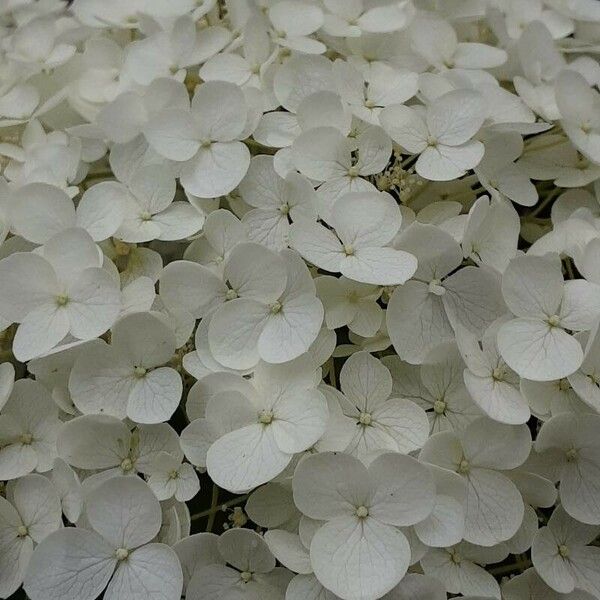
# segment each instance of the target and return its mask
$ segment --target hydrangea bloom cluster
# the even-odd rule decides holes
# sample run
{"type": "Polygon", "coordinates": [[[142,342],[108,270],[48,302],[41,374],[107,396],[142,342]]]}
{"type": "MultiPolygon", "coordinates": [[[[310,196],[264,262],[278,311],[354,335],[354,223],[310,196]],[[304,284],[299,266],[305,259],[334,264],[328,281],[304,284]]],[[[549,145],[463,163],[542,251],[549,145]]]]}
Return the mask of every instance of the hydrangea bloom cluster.
{"type": "Polygon", "coordinates": [[[600,600],[600,1],[589,0],[1,0],[0,5],[0,598],[43,600],[417,600],[600,600]]]}

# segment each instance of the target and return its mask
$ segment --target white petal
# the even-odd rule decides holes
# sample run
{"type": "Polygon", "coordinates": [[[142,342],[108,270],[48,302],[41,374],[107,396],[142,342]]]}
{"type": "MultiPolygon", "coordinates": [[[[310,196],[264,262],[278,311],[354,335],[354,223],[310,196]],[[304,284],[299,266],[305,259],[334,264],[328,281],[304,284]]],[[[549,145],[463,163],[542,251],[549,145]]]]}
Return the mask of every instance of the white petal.
{"type": "Polygon", "coordinates": [[[324,586],[338,595],[349,600],[375,599],[389,591],[398,583],[406,572],[410,559],[410,548],[404,535],[396,528],[382,524],[371,517],[362,521],[354,516],[343,516],[335,519],[322,526],[313,537],[310,550],[311,562],[317,577],[324,586]]]}
{"type": "Polygon", "coordinates": [[[514,484],[503,475],[494,471],[485,469],[473,469],[468,477],[467,510],[465,528],[465,540],[484,546],[491,546],[511,538],[516,533],[520,526],[524,515],[524,505],[520,494],[514,484]]]}
{"type": "Polygon", "coordinates": [[[284,291],[286,283],[285,265],[278,254],[256,243],[240,243],[232,250],[224,270],[224,277],[239,296],[266,303],[271,303],[278,299],[284,291]]]}
{"type": "Polygon", "coordinates": [[[324,310],[320,300],[311,294],[303,294],[297,297],[283,300],[281,309],[275,314],[270,314],[265,323],[264,328],[258,340],[258,351],[262,359],[271,363],[280,363],[292,360],[309,350],[310,345],[314,342],[320,330],[323,319],[324,310]]]}
{"type": "Polygon", "coordinates": [[[89,268],[79,273],[76,281],[68,288],[68,301],[65,307],[65,311],[68,315],[71,333],[74,337],[85,340],[99,336],[112,326],[119,314],[121,307],[121,295],[118,283],[107,271],[98,268],[89,268]]]}
{"type": "Polygon", "coordinates": [[[583,357],[583,351],[580,344],[575,338],[559,327],[551,327],[544,322],[531,319],[513,319],[501,327],[498,333],[498,347],[502,356],[508,365],[522,377],[536,381],[548,381],[562,378],[574,373],[582,363],[583,357]]]}
{"type": "Polygon", "coordinates": [[[409,253],[391,248],[359,248],[354,254],[343,259],[340,266],[341,273],[345,276],[356,281],[378,285],[396,285],[405,283],[415,273],[417,266],[417,259],[409,253]]]}
{"type": "Polygon", "coordinates": [[[310,456],[301,461],[295,471],[293,480],[294,500],[297,507],[306,515],[314,519],[324,520],[333,518],[342,514],[354,515],[356,507],[364,504],[367,500],[369,493],[367,471],[363,464],[357,459],[346,454],[327,452],[310,456]]]}
{"type": "Polygon", "coordinates": [[[253,300],[243,298],[239,298],[226,303],[217,310],[211,320],[209,327],[209,338],[210,348],[216,360],[226,366],[239,369],[252,368],[259,360],[258,341],[263,330],[269,314],[269,310],[267,306],[253,300]]]}
{"type": "Polygon", "coordinates": [[[462,434],[462,441],[465,457],[471,464],[486,468],[502,470],[509,470],[514,469],[522,465],[530,454],[532,441],[530,431],[526,425],[508,425],[499,423],[483,417],[470,424],[462,434]]]}
{"type": "Polygon", "coordinates": [[[39,545],[31,559],[24,586],[29,597],[33,600],[93,600],[101,594],[110,579],[117,561],[114,555],[114,549],[100,536],[94,532],[78,528],[64,528],[52,534],[39,545]]]}
{"type": "Polygon", "coordinates": [[[179,404],[183,389],[181,377],[177,371],[168,367],[161,367],[148,372],[145,376],[137,380],[131,388],[127,408],[127,416],[137,423],[158,423],[169,420],[179,404]]]}
{"type": "Polygon", "coordinates": [[[101,241],[113,236],[121,225],[124,215],[124,196],[126,192],[121,185],[111,182],[101,182],[87,189],[84,193],[77,207],[77,226],[86,230],[91,236],[94,241],[101,241]]]}
{"type": "Polygon", "coordinates": [[[277,400],[273,407],[274,419],[272,426],[274,439],[280,449],[291,454],[303,451],[312,446],[324,433],[328,417],[327,405],[324,398],[320,392],[311,390],[300,394],[287,394],[277,400]]]}
{"type": "Polygon", "coordinates": [[[419,157],[415,167],[417,172],[421,177],[433,181],[451,181],[460,177],[469,170],[477,166],[484,155],[484,145],[478,141],[472,140],[458,146],[447,146],[440,144],[434,147],[427,147],[419,157]]]}
{"type": "Polygon", "coordinates": [[[208,148],[201,147],[197,154],[183,166],[181,174],[181,183],[186,191],[202,198],[213,198],[230,193],[240,182],[246,173],[250,163],[250,153],[247,147],[241,142],[234,141],[225,143],[215,142],[208,148]]]}
{"type": "Polygon", "coordinates": [[[467,90],[456,90],[443,95],[434,101],[429,107],[427,113],[427,124],[431,133],[440,144],[455,147],[465,143],[479,130],[486,116],[486,110],[483,98],[478,92],[467,90]]]}
{"type": "Polygon", "coordinates": [[[369,515],[380,521],[391,525],[402,526],[412,525],[427,518],[434,508],[435,486],[433,478],[428,468],[412,457],[394,453],[387,453],[376,457],[369,466],[368,471],[375,487],[375,491],[369,509],[369,515]]]}
{"type": "Polygon", "coordinates": [[[329,230],[320,224],[305,222],[297,222],[291,226],[289,235],[290,239],[290,246],[299,252],[304,259],[327,271],[334,272],[338,272],[342,261],[345,256],[342,245],[336,236],[329,230]]]}
{"type": "Polygon", "coordinates": [[[284,530],[274,529],[265,533],[265,539],[271,551],[279,561],[285,566],[296,573],[308,574],[312,573],[312,567],[310,561],[308,550],[302,544],[298,535],[293,534],[284,530]]]}
{"type": "Polygon", "coordinates": [[[119,563],[104,595],[105,600],[146,600],[150,598],[158,600],[171,600],[180,597],[183,586],[183,575],[179,560],[174,550],[165,544],[152,543],[137,549],[130,553],[126,560],[119,563]]]}
{"type": "Polygon", "coordinates": [[[32,183],[22,187],[14,194],[12,199],[14,204],[10,210],[11,223],[17,233],[26,239],[37,244],[43,244],[55,235],[65,230],[75,226],[75,210],[72,201],[66,193],[57,187],[43,183],[32,183]]]}
{"type": "Polygon", "coordinates": [[[95,488],[94,493],[86,498],[86,514],[91,526],[116,548],[122,548],[131,549],[146,543],[152,539],[159,531],[162,519],[160,505],[153,493],[144,481],[134,476],[118,476],[107,480],[95,488]]]}
{"type": "Polygon", "coordinates": [[[192,158],[200,147],[199,135],[195,121],[189,111],[178,109],[169,109],[158,114],[145,125],[144,135],[154,150],[166,158],[177,161],[183,161],[192,158]]]}
{"type": "Polygon", "coordinates": [[[0,314],[6,319],[17,322],[21,321],[33,310],[52,303],[59,290],[55,274],[49,263],[42,258],[32,253],[18,252],[0,261],[0,276],[4,284],[0,287],[0,314]],[[27,277],[23,277],[23,273],[27,273],[27,277]]]}
{"type": "Polygon", "coordinates": [[[388,308],[386,312],[387,326],[390,338],[399,356],[413,364],[422,362],[430,349],[445,341],[453,339],[454,333],[447,317],[440,297],[430,293],[426,284],[416,281],[410,281],[405,284],[396,288],[388,304],[388,308]]]}
{"type": "Polygon", "coordinates": [[[277,446],[270,427],[257,423],[229,433],[217,440],[209,449],[207,455],[207,469],[213,481],[218,485],[234,493],[246,491],[271,480],[282,471],[290,462],[292,455],[281,451],[277,446]]]}
{"type": "Polygon", "coordinates": [[[72,466],[84,469],[103,469],[116,466],[120,463],[128,451],[130,433],[128,427],[117,418],[101,415],[85,415],[71,420],[65,424],[60,432],[57,442],[57,449],[59,456],[72,466]]]}
{"type": "Polygon", "coordinates": [[[502,291],[506,304],[516,316],[525,317],[545,318],[557,313],[563,294],[563,279],[559,260],[554,259],[527,255],[517,257],[511,261],[503,276],[502,283],[502,291]]]}

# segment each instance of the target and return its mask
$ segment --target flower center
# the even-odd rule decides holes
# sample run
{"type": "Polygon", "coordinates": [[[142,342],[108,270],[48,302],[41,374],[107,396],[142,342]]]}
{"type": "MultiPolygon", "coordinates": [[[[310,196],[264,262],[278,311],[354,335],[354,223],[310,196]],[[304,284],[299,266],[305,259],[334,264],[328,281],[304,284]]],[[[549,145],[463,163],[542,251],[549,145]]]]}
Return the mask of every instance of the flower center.
{"type": "Polygon", "coordinates": [[[244,583],[248,583],[252,578],[252,573],[247,571],[243,571],[240,575],[241,578],[244,583]]]}
{"type": "Polygon", "coordinates": [[[364,426],[367,426],[371,425],[372,421],[372,415],[369,413],[365,412],[361,412],[359,418],[359,423],[364,426]]]}
{"type": "Polygon", "coordinates": [[[374,101],[369,99],[367,99],[366,101],[365,99],[364,105],[365,107],[370,109],[375,107],[376,105],[374,101]]]}
{"type": "Polygon", "coordinates": [[[438,144],[438,142],[436,138],[432,136],[429,136],[427,140],[427,145],[430,147],[436,147],[438,144]]]}
{"type": "Polygon", "coordinates": [[[20,439],[21,444],[25,445],[29,445],[33,442],[33,437],[31,433],[25,433],[21,434],[20,439]]]}
{"type": "Polygon", "coordinates": [[[17,529],[17,533],[18,537],[23,538],[28,535],[28,528],[24,525],[20,525],[17,529]]]}
{"type": "Polygon", "coordinates": [[[66,305],[67,304],[69,300],[68,296],[64,294],[59,294],[61,295],[56,296],[56,302],[57,306],[61,307],[66,305]]]}
{"type": "Polygon", "coordinates": [[[361,519],[362,519],[366,518],[369,514],[368,508],[363,505],[360,506],[356,508],[356,516],[361,519]]]}
{"type": "Polygon", "coordinates": [[[348,176],[352,178],[354,178],[358,176],[359,174],[359,170],[357,166],[353,166],[348,169],[348,176]]]}
{"type": "Polygon", "coordinates": [[[272,421],[274,416],[272,411],[263,410],[259,415],[258,420],[259,423],[266,425],[271,424],[272,421]]]}
{"type": "Polygon", "coordinates": [[[130,458],[127,458],[123,459],[120,465],[120,469],[121,468],[123,472],[127,472],[131,471],[133,467],[133,463],[131,459],[130,458]]]}
{"type": "Polygon", "coordinates": [[[547,324],[552,328],[557,327],[560,323],[560,317],[557,315],[551,315],[547,320],[547,324]]]}
{"type": "Polygon", "coordinates": [[[433,405],[434,411],[435,413],[440,415],[444,413],[447,407],[446,401],[442,400],[436,400],[433,405]]]}
{"type": "Polygon", "coordinates": [[[179,474],[177,470],[173,470],[168,473],[168,478],[171,480],[177,479],[179,476],[179,474]]]}
{"type": "Polygon", "coordinates": [[[279,210],[281,214],[285,215],[289,214],[290,210],[289,204],[285,203],[280,206],[279,210]]]}
{"type": "Polygon", "coordinates": [[[353,256],[355,252],[353,246],[351,245],[344,245],[344,251],[347,257],[348,256],[353,256]]]}
{"type": "Polygon", "coordinates": [[[115,556],[117,560],[122,561],[127,559],[129,555],[129,551],[125,548],[117,548],[115,552],[115,556]]]}
{"type": "Polygon", "coordinates": [[[469,473],[470,469],[470,465],[468,461],[467,460],[463,458],[460,462],[458,466],[457,471],[458,473],[465,474],[469,473]]]}
{"type": "Polygon", "coordinates": [[[461,555],[457,552],[457,551],[453,550],[450,553],[450,557],[451,561],[455,564],[460,564],[462,559],[461,555]]]}
{"type": "Polygon", "coordinates": [[[144,367],[140,366],[136,366],[135,368],[134,366],[134,377],[139,379],[144,377],[146,375],[147,371],[144,367]]]}
{"type": "Polygon", "coordinates": [[[238,296],[238,295],[237,291],[233,289],[229,289],[226,294],[225,298],[229,301],[230,300],[236,299],[238,296]]]}
{"type": "Polygon", "coordinates": [[[501,367],[495,367],[492,373],[492,379],[495,381],[503,381],[505,376],[505,372],[503,368],[501,367]]]}
{"type": "Polygon", "coordinates": [[[569,381],[565,378],[559,380],[558,384],[559,390],[564,392],[569,390],[571,386],[570,385],[569,381]]]}
{"type": "Polygon", "coordinates": [[[276,314],[280,312],[282,308],[282,306],[280,302],[276,301],[270,306],[270,310],[272,314],[276,314]]]}
{"type": "Polygon", "coordinates": [[[433,279],[429,284],[428,289],[429,293],[431,293],[437,296],[441,296],[445,294],[445,289],[441,284],[441,280],[437,279],[433,279]]]}
{"type": "Polygon", "coordinates": [[[559,555],[563,558],[567,558],[569,555],[569,548],[564,544],[560,544],[558,547],[558,551],[559,555]]]}
{"type": "Polygon", "coordinates": [[[578,452],[575,448],[571,448],[565,453],[567,462],[575,462],[578,456],[578,452]]]}
{"type": "Polygon", "coordinates": [[[152,218],[152,214],[146,211],[140,214],[140,218],[142,221],[147,222],[151,220],[152,218]]]}

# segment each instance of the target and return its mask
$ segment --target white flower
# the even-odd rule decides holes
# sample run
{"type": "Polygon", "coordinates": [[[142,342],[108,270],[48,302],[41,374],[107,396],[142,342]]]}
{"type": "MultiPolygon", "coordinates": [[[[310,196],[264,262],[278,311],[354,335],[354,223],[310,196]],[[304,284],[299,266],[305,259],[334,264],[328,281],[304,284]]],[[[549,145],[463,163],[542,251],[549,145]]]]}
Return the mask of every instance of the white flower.
{"type": "Polygon", "coordinates": [[[504,132],[500,131],[484,138],[485,148],[485,153],[482,160],[473,170],[481,183],[492,196],[498,198],[506,197],[518,204],[525,206],[534,206],[538,200],[538,191],[530,180],[526,170],[521,164],[515,162],[523,153],[524,145],[521,135],[515,132],[504,132]]]}
{"type": "Polygon", "coordinates": [[[270,6],[267,13],[275,31],[274,42],[278,45],[301,52],[319,54],[326,50],[326,46],[321,42],[310,37],[309,36],[319,29],[323,23],[323,12],[318,6],[297,0],[279,0],[270,6]]]}
{"type": "Polygon", "coordinates": [[[531,414],[527,400],[522,395],[519,387],[520,379],[516,373],[506,365],[499,353],[496,341],[496,334],[501,322],[497,322],[487,329],[480,344],[475,336],[463,329],[458,329],[456,338],[459,348],[467,367],[464,371],[464,381],[470,396],[477,405],[488,417],[499,422],[510,424],[519,424],[526,423],[529,419],[531,414]]]}
{"type": "Polygon", "coordinates": [[[51,482],[43,476],[32,474],[19,479],[10,489],[10,501],[0,496],[0,596],[8,598],[19,588],[23,580],[35,544],[39,544],[47,536],[62,527],[60,500],[51,482]]]}
{"type": "MultiPolygon", "coordinates": [[[[258,365],[254,377],[254,385],[247,387],[245,395],[239,386],[232,388],[223,387],[223,393],[215,395],[207,404],[205,413],[206,425],[216,432],[215,439],[208,448],[206,455],[206,465],[211,478],[221,486],[233,492],[245,491],[271,480],[288,466],[294,454],[308,450],[321,436],[325,430],[328,415],[325,397],[315,388],[314,371],[309,362],[301,360],[284,366],[258,365]]],[[[187,436],[188,444],[192,433],[188,432],[187,436]]]]}
{"type": "Polygon", "coordinates": [[[559,493],[562,505],[569,515],[581,522],[595,525],[600,524],[600,505],[598,499],[598,490],[600,486],[600,444],[596,433],[599,420],[597,415],[579,415],[565,413],[554,416],[542,426],[535,442],[535,450],[551,461],[556,480],[560,481],[559,493]]]}
{"type": "Polygon", "coordinates": [[[128,46],[123,68],[125,74],[141,85],[147,85],[160,77],[173,77],[182,81],[186,74],[186,68],[194,66],[205,61],[224,48],[231,38],[230,32],[223,27],[214,26],[197,30],[193,19],[187,15],[179,18],[168,27],[133,43],[128,46]]]}
{"type": "Polygon", "coordinates": [[[463,253],[459,245],[452,236],[436,226],[414,222],[396,238],[395,246],[416,256],[419,264],[412,280],[396,288],[390,299],[386,313],[387,327],[393,344],[400,357],[413,364],[421,363],[429,351],[441,343],[454,339],[454,325],[461,326],[478,336],[494,321],[505,313],[506,309],[502,298],[498,277],[488,269],[467,266],[457,270],[462,261],[463,253]]]}
{"type": "Polygon", "coordinates": [[[479,130],[486,116],[485,105],[482,96],[474,91],[464,90],[456,90],[443,95],[433,101],[426,109],[424,114],[415,108],[399,105],[390,106],[381,112],[380,121],[387,133],[408,153],[418,153],[419,157],[416,164],[416,172],[426,179],[437,181],[447,181],[459,178],[467,171],[477,166],[484,155],[484,147],[481,142],[471,139],[479,130]]]}
{"type": "Polygon", "coordinates": [[[325,322],[328,328],[335,329],[346,326],[353,332],[364,337],[373,337],[381,326],[384,312],[377,301],[381,295],[383,287],[357,282],[343,277],[321,276],[315,279],[318,295],[324,305],[325,313],[325,322]]]}
{"type": "Polygon", "coordinates": [[[138,472],[146,473],[150,471],[152,462],[159,452],[164,451],[178,458],[183,458],[176,432],[168,424],[141,425],[132,431],[126,424],[113,417],[102,415],[83,415],[65,423],[60,431],[57,443],[57,450],[60,457],[75,468],[89,470],[107,470],[102,473],[102,480],[117,475],[133,475],[138,472]]]}
{"type": "Polygon", "coordinates": [[[93,240],[97,242],[112,237],[122,224],[124,213],[124,207],[120,197],[110,193],[112,184],[99,184],[90,188],[83,195],[79,202],[76,210],[68,194],[59,188],[45,183],[31,183],[21,187],[12,194],[9,209],[11,228],[13,232],[36,244],[45,244],[54,236],[69,229],[77,227],[86,230],[93,240]]]}
{"type": "Polygon", "coordinates": [[[186,463],[182,463],[181,457],[178,458],[166,452],[159,452],[153,459],[148,472],[148,484],[159,500],[166,500],[172,497],[181,502],[185,502],[192,499],[198,492],[200,488],[198,478],[192,466],[186,463]]]}
{"type": "Polygon", "coordinates": [[[180,596],[183,584],[182,570],[176,553],[165,544],[151,542],[160,529],[161,513],[159,502],[144,482],[134,477],[114,477],[98,486],[87,500],[85,514],[91,529],[78,528],[64,528],[51,534],[33,552],[24,587],[31,600],[94,600],[104,591],[104,598],[116,600],[127,595],[132,599],[153,597],[159,600],[172,600],[180,596]],[[91,568],[95,577],[89,576],[91,568]]]}
{"type": "Polygon", "coordinates": [[[545,381],[562,378],[573,373],[580,367],[583,360],[583,352],[580,342],[567,331],[583,331],[591,329],[600,314],[600,295],[597,286],[582,279],[564,282],[558,258],[529,256],[521,256],[513,259],[505,271],[502,281],[502,292],[507,305],[516,318],[502,325],[498,332],[498,348],[505,362],[522,377],[538,381],[545,381]]]}
{"type": "Polygon", "coordinates": [[[240,195],[245,202],[255,208],[244,214],[242,221],[247,227],[250,240],[260,243],[273,250],[278,251],[287,247],[291,221],[303,220],[316,221],[316,195],[308,179],[294,172],[289,173],[285,179],[279,176],[274,169],[272,156],[259,155],[252,159],[249,170],[239,187],[240,195]]]}
{"type": "Polygon", "coordinates": [[[445,20],[437,16],[419,15],[411,24],[409,29],[411,46],[417,52],[431,65],[440,70],[451,69],[483,69],[497,67],[507,61],[507,53],[502,49],[484,44],[471,42],[459,42],[454,28],[445,20]]]}
{"type": "Polygon", "coordinates": [[[502,199],[490,200],[485,196],[478,199],[471,207],[461,242],[464,258],[471,258],[477,265],[487,265],[501,272],[505,270],[510,260],[516,256],[520,225],[518,214],[512,206],[502,199]]]}
{"type": "Polygon", "coordinates": [[[3,480],[16,479],[33,471],[44,472],[51,470],[56,453],[56,440],[61,423],[58,417],[58,408],[47,390],[38,382],[28,379],[16,381],[8,400],[0,414],[0,476],[3,480]]]}
{"type": "MultiPolygon", "coordinates": [[[[319,332],[323,318],[323,306],[316,296],[315,285],[306,266],[296,253],[288,250],[278,254],[256,244],[240,244],[234,251],[238,257],[235,261],[230,259],[227,265],[228,279],[234,286],[224,294],[225,299],[230,299],[217,309],[211,319],[208,330],[208,338],[211,352],[216,360],[227,367],[238,369],[252,368],[260,359],[272,363],[280,363],[292,360],[307,351],[319,332]]],[[[219,296],[223,292],[216,290],[219,296]]]]}
{"type": "Polygon", "coordinates": [[[299,222],[292,225],[290,232],[290,245],[295,249],[307,260],[326,271],[339,272],[348,278],[360,282],[381,285],[393,285],[403,283],[413,275],[417,267],[415,257],[409,253],[386,246],[401,228],[401,214],[397,204],[389,194],[367,192],[345,194],[335,202],[329,221],[336,233],[317,223],[299,222]]]}
{"type": "Polygon", "coordinates": [[[82,351],[74,364],[69,381],[69,389],[75,406],[85,414],[108,414],[122,419],[126,416],[139,423],[157,423],[168,420],[178,406],[183,387],[180,375],[171,367],[162,366],[172,358],[176,348],[175,336],[168,324],[155,313],[133,313],[122,318],[113,326],[110,345],[105,344],[90,346],[82,351]]]}
{"type": "Polygon", "coordinates": [[[126,184],[114,182],[103,182],[90,189],[96,191],[98,195],[119,198],[123,208],[123,221],[114,237],[127,242],[143,242],[155,239],[166,240],[178,240],[196,233],[200,230],[204,221],[204,215],[189,203],[182,201],[173,201],[175,194],[175,179],[169,167],[153,166],[145,166],[132,173],[126,184]]]}
{"type": "Polygon", "coordinates": [[[448,431],[435,434],[426,443],[419,456],[420,460],[434,464],[460,474],[467,482],[466,518],[464,540],[483,546],[491,546],[509,539],[517,532],[523,520],[524,506],[519,490],[502,471],[513,469],[521,465],[527,458],[531,449],[531,436],[526,425],[508,425],[497,423],[483,417],[473,422],[458,434],[448,431]]]}
{"type": "Polygon", "coordinates": [[[360,71],[347,62],[337,59],[333,64],[333,70],[340,96],[355,116],[372,125],[379,125],[379,115],[384,107],[395,104],[402,104],[417,94],[418,86],[417,74],[409,70],[394,68],[381,62],[375,62],[370,65],[364,77],[360,71]]]}
{"type": "Polygon", "coordinates": [[[101,268],[102,262],[101,253],[88,234],[83,229],[69,229],[53,237],[44,245],[39,253],[18,252],[0,261],[0,277],[3,282],[0,292],[0,315],[20,324],[13,345],[13,352],[18,359],[24,361],[41,355],[56,346],[69,332],[75,339],[86,340],[101,335],[113,324],[119,314],[121,301],[119,285],[107,271],[101,268]]]}
{"type": "Polygon", "coordinates": [[[433,479],[427,469],[409,456],[391,453],[380,455],[367,468],[357,459],[344,454],[322,453],[305,458],[297,467],[293,479],[295,503],[305,515],[325,522],[316,532],[310,545],[310,560],[316,576],[324,586],[345,600],[377,598],[389,591],[403,578],[410,561],[410,548],[405,537],[398,527],[411,525],[425,519],[433,509],[435,490],[433,479]]]}
{"type": "Polygon", "coordinates": [[[570,517],[560,505],[552,514],[546,527],[541,528],[537,533],[533,541],[532,552],[532,562],[537,572],[546,583],[553,589],[563,594],[571,593],[575,588],[584,590],[596,597],[600,594],[600,550],[596,547],[589,545],[597,536],[600,531],[597,525],[593,526],[583,524],[570,517]]]}
{"type": "Polygon", "coordinates": [[[462,430],[481,414],[478,408],[471,399],[464,384],[463,375],[464,365],[455,343],[449,342],[440,345],[427,354],[422,364],[418,366],[403,362],[396,356],[384,357],[383,362],[391,372],[393,383],[393,394],[398,397],[411,400],[426,410],[430,423],[432,433],[448,430],[462,430]]]}
{"type": "Polygon", "coordinates": [[[234,52],[220,53],[216,54],[207,60],[199,69],[199,76],[205,81],[226,81],[244,87],[250,87],[261,88],[263,84],[263,75],[266,68],[270,64],[272,53],[272,45],[268,35],[266,21],[259,15],[253,15],[248,18],[243,29],[243,35],[239,54],[234,52]]]}
{"type": "Polygon", "coordinates": [[[557,77],[555,85],[557,106],[560,112],[561,124],[565,132],[576,148],[595,163],[600,163],[600,121],[597,114],[600,109],[600,94],[588,85],[584,77],[575,71],[565,70],[557,77]]]}
{"type": "Polygon", "coordinates": [[[242,91],[235,85],[225,82],[207,82],[196,89],[190,109],[166,109],[156,115],[145,127],[144,134],[153,148],[164,157],[181,163],[181,182],[186,191],[202,198],[211,198],[229,193],[237,186],[246,173],[250,163],[250,154],[246,146],[238,140],[247,136],[248,108],[242,91]]]}
{"type": "Polygon", "coordinates": [[[355,433],[346,451],[362,459],[371,452],[382,450],[400,452],[406,454],[423,446],[429,434],[429,425],[425,411],[410,400],[392,397],[392,378],[388,369],[368,352],[357,352],[348,358],[340,373],[340,386],[343,393],[339,400],[344,414],[355,421],[355,433]]]}
{"type": "Polygon", "coordinates": [[[357,0],[350,2],[342,2],[335,0],[324,0],[325,7],[328,11],[324,17],[323,29],[327,34],[338,37],[360,37],[363,33],[386,33],[404,29],[414,14],[414,6],[410,0],[390,3],[366,8],[361,0],[357,0]]]}
{"type": "Polygon", "coordinates": [[[420,562],[425,574],[442,582],[449,593],[473,594],[481,598],[495,598],[500,599],[500,588],[494,577],[478,564],[481,555],[480,548],[467,543],[462,543],[451,547],[439,549],[430,549],[420,562]]]}
{"type": "Polygon", "coordinates": [[[264,598],[270,600],[283,600],[285,585],[281,568],[276,567],[276,561],[263,538],[255,532],[247,529],[230,529],[216,539],[216,547],[213,551],[213,540],[205,539],[201,540],[201,546],[204,551],[187,587],[187,598],[207,598],[207,600],[230,597],[246,599],[264,598]],[[210,554],[203,548],[210,548],[210,554]]]}
{"type": "Polygon", "coordinates": [[[370,126],[358,136],[356,140],[349,138],[337,128],[329,125],[309,129],[301,134],[294,142],[291,149],[291,162],[302,174],[311,179],[322,183],[318,190],[318,213],[328,223],[332,216],[333,208],[337,200],[349,193],[370,192],[373,197],[377,190],[373,184],[363,178],[381,172],[387,164],[392,151],[391,140],[379,125],[370,126]]]}

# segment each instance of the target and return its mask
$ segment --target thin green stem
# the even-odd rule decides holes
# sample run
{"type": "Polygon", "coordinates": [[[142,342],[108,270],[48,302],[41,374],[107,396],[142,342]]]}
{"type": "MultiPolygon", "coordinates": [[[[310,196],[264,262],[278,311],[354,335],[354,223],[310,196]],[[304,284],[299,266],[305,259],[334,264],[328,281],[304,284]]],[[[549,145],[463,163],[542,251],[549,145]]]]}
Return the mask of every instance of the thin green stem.
{"type": "Polygon", "coordinates": [[[213,484],[211,504],[210,512],[208,516],[206,531],[211,532],[213,527],[216,514],[217,510],[218,496],[219,490],[218,486],[213,484]]]}
{"type": "Polygon", "coordinates": [[[234,506],[243,502],[248,498],[247,494],[235,498],[221,504],[217,508],[216,506],[201,512],[195,514],[191,516],[191,520],[194,521],[211,515],[211,513],[215,513],[215,514],[224,508],[228,508],[234,506]]]}

